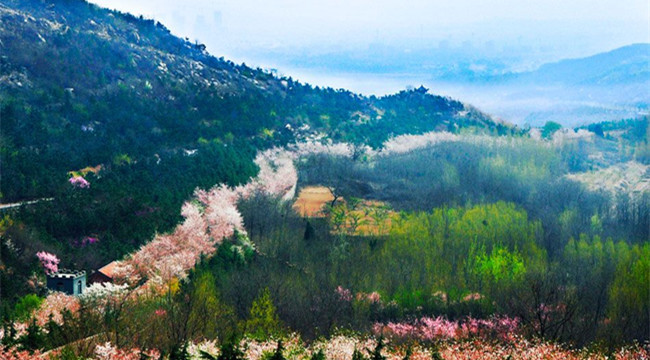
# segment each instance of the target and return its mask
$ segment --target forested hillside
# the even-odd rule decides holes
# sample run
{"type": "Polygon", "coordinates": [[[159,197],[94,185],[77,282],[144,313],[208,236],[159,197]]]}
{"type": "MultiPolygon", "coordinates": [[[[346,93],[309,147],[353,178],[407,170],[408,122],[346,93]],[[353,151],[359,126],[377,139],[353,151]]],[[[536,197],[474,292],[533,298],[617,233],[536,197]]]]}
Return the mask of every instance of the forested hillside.
{"type": "Polygon", "coordinates": [[[206,143],[244,143],[262,146],[284,144],[299,135],[291,129],[309,128],[308,133],[327,134],[334,140],[365,140],[377,146],[392,134],[429,131],[438,128],[450,130],[471,126],[496,132],[496,124],[476,111],[470,111],[460,102],[413,91],[383,98],[367,98],[342,90],[316,89],[288,78],[282,79],[260,69],[253,69],[216,58],[205,52],[204,47],[175,37],[160,23],[104,10],[80,0],[47,2],[31,1],[5,1],[2,7],[2,91],[3,135],[9,165],[30,162],[35,166],[29,171],[6,166],[7,181],[3,182],[3,197],[9,201],[50,195],[65,172],[99,164],[111,164],[127,157],[136,160],[193,148],[206,143]]]}
{"type": "MultiPolygon", "coordinates": [[[[209,55],[201,45],[175,37],[161,23],[103,9],[80,0],[63,1],[10,0],[0,3],[0,99],[2,176],[1,193],[3,203],[50,199],[12,213],[13,226],[8,229],[21,252],[17,259],[4,259],[24,273],[34,264],[34,255],[39,249],[60,253],[68,267],[95,268],[124,254],[151,238],[156,231],[168,231],[180,220],[179,208],[196,187],[206,188],[221,182],[233,185],[244,182],[257,171],[252,162],[256,150],[313,138],[338,141],[365,142],[377,146],[393,134],[416,133],[439,129],[457,132],[463,130],[493,133],[510,133],[516,129],[493,122],[489,117],[457,101],[428,94],[424,88],[381,98],[366,97],[343,90],[321,89],[209,55]],[[78,246],[86,237],[99,238],[92,256],[80,256],[87,251],[78,246]],[[81,190],[68,180],[80,176],[90,184],[81,190]]],[[[19,290],[6,288],[1,296],[9,300],[19,290]]],[[[4,281],[2,286],[24,287],[23,281],[12,284],[4,281]]]]}

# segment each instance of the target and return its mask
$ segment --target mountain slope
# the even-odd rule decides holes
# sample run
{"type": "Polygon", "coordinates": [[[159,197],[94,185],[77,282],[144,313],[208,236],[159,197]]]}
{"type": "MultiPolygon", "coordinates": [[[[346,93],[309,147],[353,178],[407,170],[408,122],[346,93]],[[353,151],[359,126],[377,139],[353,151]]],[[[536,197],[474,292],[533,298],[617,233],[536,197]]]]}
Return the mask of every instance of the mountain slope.
{"type": "MultiPolygon", "coordinates": [[[[257,150],[299,141],[321,138],[380,146],[389,136],[407,133],[420,133],[435,130],[457,131],[461,129],[489,133],[510,133],[517,129],[497,122],[462,102],[429,94],[422,88],[380,98],[360,96],[344,90],[322,89],[209,55],[201,44],[193,44],[173,36],[161,23],[103,9],[80,0],[1,0],[0,5],[0,123],[1,203],[48,198],[53,200],[2,210],[12,220],[0,223],[0,237],[11,239],[12,250],[0,242],[2,262],[19,274],[28,274],[38,250],[56,253],[66,267],[91,270],[133,251],[156,234],[171,230],[180,219],[181,204],[191,196],[195,188],[209,188],[218,183],[233,185],[245,182],[259,170],[253,162],[257,150]],[[79,188],[70,176],[83,176],[90,185],[79,188]],[[87,238],[100,239],[93,243],[91,251],[84,245],[87,238]]],[[[3,300],[26,291],[27,281],[3,281],[14,275],[0,271],[3,300]]]]}
{"type": "MultiPolygon", "coordinates": [[[[37,152],[35,162],[44,157],[43,166],[65,172],[90,165],[112,162],[116,156],[144,157],[185,148],[195,148],[200,140],[227,142],[235,140],[251,141],[258,146],[276,145],[295,140],[297,133],[287,130],[309,125],[311,133],[325,133],[335,140],[366,141],[377,146],[390,135],[439,129],[452,130],[469,126],[497,132],[497,125],[489,118],[457,101],[427,94],[423,91],[412,91],[382,98],[363,97],[344,90],[320,89],[221,59],[209,55],[201,44],[193,44],[173,36],[161,23],[103,9],[80,0],[26,1],[9,0],[0,5],[0,68],[3,121],[3,145],[19,153],[37,152]]],[[[48,191],[12,191],[10,183],[3,183],[3,195],[9,199],[46,195],[48,191]]],[[[498,125],[500,131],[507,131],[502,125],[498,125]]]]}

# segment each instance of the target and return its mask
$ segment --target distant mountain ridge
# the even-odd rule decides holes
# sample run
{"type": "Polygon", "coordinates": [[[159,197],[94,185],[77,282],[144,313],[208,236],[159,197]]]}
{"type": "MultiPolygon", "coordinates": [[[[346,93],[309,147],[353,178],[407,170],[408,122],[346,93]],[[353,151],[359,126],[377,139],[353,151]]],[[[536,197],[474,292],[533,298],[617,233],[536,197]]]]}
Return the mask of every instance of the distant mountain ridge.
{"type": "Polygon", "coordinates": [[[453,79],[446,79],[442,86],[452,90],[446,93],[464,94],[465,98],[490,113],[518,124],[528,124],[532,126],[541,126],[548,121],[554,121],[572,127],[599,122],[646,116],[650,107],[650,44],[643,43],[630,45],[583,58],[569,59],[543,65],[533,71],[490,76],[481,76],[453,79]]]}
{"type": "Polygon", "coordinates": [[[543,65],[535,71],[513,75],[515,79],[526,81],[546,82],[579,85],[598,85],[623,84],[650,83],[650,44],[641,43],[629,45],[606,52],[593,55],[585,58],[569,59],[543,65]]]}

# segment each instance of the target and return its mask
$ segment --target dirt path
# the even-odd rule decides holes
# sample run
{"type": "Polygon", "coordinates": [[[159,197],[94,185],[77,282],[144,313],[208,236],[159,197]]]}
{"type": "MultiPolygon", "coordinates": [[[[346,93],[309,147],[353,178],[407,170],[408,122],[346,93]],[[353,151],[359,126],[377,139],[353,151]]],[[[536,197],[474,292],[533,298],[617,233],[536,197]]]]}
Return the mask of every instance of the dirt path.
{"type": "Polygon", "coordinates": [[[55,199],[53,198],[44,198],[40,199],[14,203],[0,204],[0,211],[15,208],[21,207],[23,206],[35,204],[44,201],[51,201],[55,199]]]}

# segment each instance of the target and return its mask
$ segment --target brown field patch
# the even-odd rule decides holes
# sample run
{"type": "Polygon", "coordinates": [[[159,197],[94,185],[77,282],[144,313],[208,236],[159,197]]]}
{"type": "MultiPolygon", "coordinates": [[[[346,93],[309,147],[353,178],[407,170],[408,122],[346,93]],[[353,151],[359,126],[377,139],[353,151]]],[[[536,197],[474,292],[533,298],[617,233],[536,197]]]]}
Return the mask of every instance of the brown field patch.
{"type": "Polygon", "coordinates": [[[325,217],[323,210],[327,204],[334,200],[334,197],[329,189],[323,186],[311,186],[301,189],[297,199],[292,207],[303,217],[325,217]]]}
{"type": "Polygon", "coordinates": [[[330,213],[325,211],[326,207],[334,200],[334,196],[328,188],[323,186],[310,186],[302,188],[293,207],[302,217],[323,218],[327,216],[332,228],[332,233],[345,233],[349,235],[358,235],[363,236],[376,235],[388,235],[395,212],[384,202],[360,199],[360,201],[355,201],[353,205],[341,197],[338,198],[334,207],[330,209],[330,213]]]}

